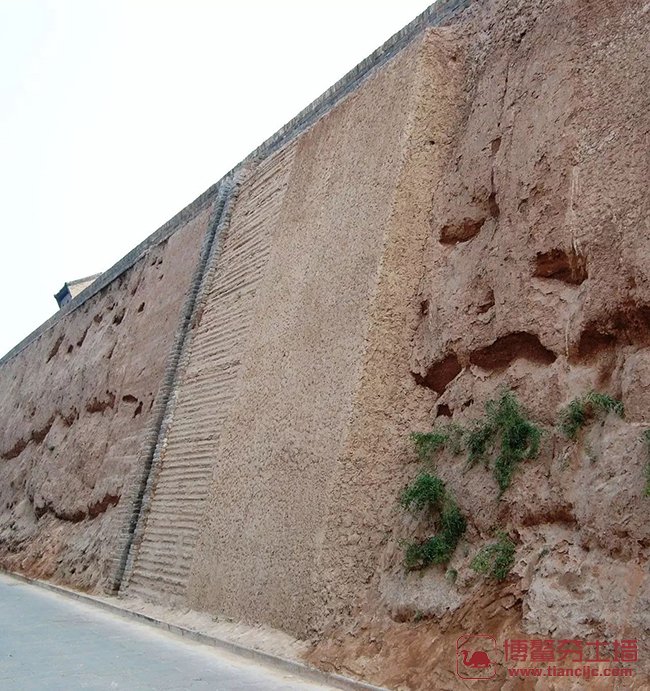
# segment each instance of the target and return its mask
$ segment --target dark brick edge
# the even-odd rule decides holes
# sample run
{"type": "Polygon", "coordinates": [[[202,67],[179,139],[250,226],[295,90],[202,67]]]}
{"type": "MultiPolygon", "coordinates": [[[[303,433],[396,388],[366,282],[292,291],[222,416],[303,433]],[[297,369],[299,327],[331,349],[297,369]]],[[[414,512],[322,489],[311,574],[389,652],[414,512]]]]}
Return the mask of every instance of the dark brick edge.
{"type": "Polygon", "coordinates": [[[132,485],[131,495],[123,507],[129,514],[120,536],[121,545],[115,564],[114,573],[110,587],[113,592],[119,592],[124,579],[129,580],[134,563],[134,550],[138,549],[144,528],[144,521],[148,513],[154,482],[161,460],[161,443],[165,439],[172,420],[176,401],[174,394],[188,361],[193,330],[191,326],[196,317],[196,313],[205,302],[220,251],[221,237],[229,223],[231,210],[236,200],[238,187],[236,174],[222,179],[212,211],[208,229],[181,314],[163,378],[155,403],[151,422],[138,458],[136,473],[140,470],[140,477],[132,485]]]}

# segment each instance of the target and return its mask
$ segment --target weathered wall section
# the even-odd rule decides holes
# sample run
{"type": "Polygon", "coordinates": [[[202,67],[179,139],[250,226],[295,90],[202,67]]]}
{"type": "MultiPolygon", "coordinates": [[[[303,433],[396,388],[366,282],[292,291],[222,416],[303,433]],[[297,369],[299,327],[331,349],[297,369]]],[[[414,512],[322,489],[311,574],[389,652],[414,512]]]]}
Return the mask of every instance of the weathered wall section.
{"type": "MultiPolygon", "coordinates": [[[[459,29],[431,29],[423,38],[419,51],[410,60],[414,83],[401,169],[395,183],[390,215],[382,226],[380,240],[382,252],[373,299],[369,309],[369,326],[363,355],[360,380],[356,389],[349,431],[332,483],[332,502],[328,510],[321,562],[328,588],[321,592],[324,610],[331,615],[320,620],[321,629],[380,608],[380,602],[393,607],[408,595],[409,585],[392,582],[386,568],[395,558],[395,530],[404,520],[395,498],[409,478],[412,453],[409,433],[430,426],[432,393],[417,384],[409,365],[412,343],[424,315],[435,303],[423,301],[420,291],[425,272],[424,259],[430,238],[433,207],[431,189],[444,178],[446,162],[463,113],[465,76],[464,51],[459,39],[459,29]]],[[[452,592],[440,593],[443,608],[455,599],[452,592]]]]}
{"type": "Polygon", "coordinates": [[[6,568],[88,589],[109,579],[124,511],[120,503],[128,493],[144,434],[147,429],[181,309],[211,214],[213,200],[209,195],[180,220],[177,226],[166,230],[166,239],[143,249],[144,255],[99,292],[59,318],[16,353],[3,360],[0,373],[0,564],[6,568]]]}
{"type": "MultiPolygon", "coordinates": [[[[187,356],[177,374],[165,425],[155,432],[157,458],[121,592],[273,626],[317,641],[310,660],[396,688],[456,688],[455,643],[463,632],[506,638],[638,639],[640,666],[630,688],[647,688],[650,597],[648,499],[644,494],[648,450],[639,438],[650,426],[649,134],[650,104],[648,0],[453,0],[435,6],[450,11],[472,4],[459,24],[417,33],[437,12],[430,10],[240,165],[236,193],[190,325],[187,356]],[[469,429],[503,388],[511,388],[543,432],[540,455],[518,467],[511,486],[501,496],[491,471],[445,449],[436,457],[436,470],[467,520],[467,530],[447,567],[406,572],[400,541],[426,538],[438,527],[400,509],[396,498],[420,467],[408,434],[451,422],[469,429]],[[627,417],[601,416],[569,443],[556,429],[559,408],[592,388],[622,399],[627,417]],[[512,575],[499,584],[477,576],[469,563],[500,527],[517,543],[512,575]]],[[[206,207],[132,269],[1,365],[0,472],[2,564],[88,586],[100,579],[115,541],[118,502],[138,452],[189,276],[211,212],[206,207]]]]}
{"type": "MultiPolygon", "coordinates": [[[[644,495],[648,451],[640,437],[650,426],[647,374],[650,342],[648,253],[650,209],[648,139],[650,124],[650,13],[647,2],[494,1],[479,3],[455,36],[431,32],[432,47],[443,72],[430,72],[430,86],[449,103],[431,102],[433,140],[443,147],[415,177],[430,189],[419,201],[427,204],[430,222],[419,290],[396,297],[406,314],[401,331],[389,299],[372,317],[371,340],[339,493],[339,528],[331,531],[331,552],[337,554],[346,535],[359,537],[332,575],[333,582],[344,583],[344,573],[354,574],[335,610],[340,624],[311,655],[315,663],[355,672],[391,688],[457,688],[455,645],[460,634],[481,633],[497,637],[639,641],[639,662],[629,688],[647,688],[650,612],[648,497],[644,495]],[[448,568],[434,567],[413,574],[404,571],[401,541],[425,538],[434,529],[395,505],[401,487],[416,476],[420,464],[406,434],[449,423],[470,426],[504,387],[512,389],[544,433],[541,455],[518,468],[510,488],[500,498],[494,476],[480,464],[468,471],[466,454],[439,453],[435,468],[468,519],[468,529],[448,568]],[[555,428],[561,407],[592,389],[620,398],[626,406],[625,420],[612,414],[590,422],[573,443],[555,428]],[[470,568],[471,560],[499,529],[507,530],[518,546],[512,576],[502,584],[483,579],[470,568]],[[366,603],[347,620],[344,603],[361,603],[359,583],[369,582],[366,603]],[[394,340],[411,331],[410,346],[394,340]]],[[[398,262],[400,279],[408,278],[411,264],[398,262]]],[[[500,673],[492,689],[508,683],[500,673]]]]}
{"type": "MultiPolygon", "coordinates": [[[[226,179],[251,174],[249,188],[244,185],[239,218],[227,239],[225,259],[219,263],[223,291],[235,284],[238,305],[218,293],[201,303],[217,322],[224,320],[219,396],[197,360],[216,356],[214,352],[197,350],[194,376],[206,380],[196,384],[196,402],[186,410],[190,416],[200,412],[203,396],[218,408],[224,427],[239,394],[238,382],[250,376],[236,352],[249,352],[247,319],[257,320],[257,301],[247,293],[248,281],[262,282],[267,255],[273,255],[275,282],[282,287],[281,266],[294,254],[316,271],[313,293],[323,271],[297,225],[317,221],[320,244],[345,205],[347,216],[340,236],[352,249],[345,275],[330,256],[326,265],[334,265],[333,275],[353,285],[358,270],[366,283],[351,300],[356,327],[337,346],[344,361],[340,396],[349,402],[354,380],[352,362],[358,361],[358,345],[379,251],[365,235],[359,248],[354,247],[354,224],[365,230],[371,221],[375,240],[379,237],[402,144],[395,146],[395,137],[403,135],[406,104],[393,105],[380,88],[366,86],[369,78],[382,81],[401,99],[411,87],[411,77],[404,67],[405,88],[394,83],[392,60],[410,50],[426,25],[451,22],[473,0],[439,0],[341,79],[256,150],[232,172],[129,253],[74,300],[0,359],[0,422],[1,486],[0,558],[5,566],[87,587],[110,581],[117,588],[130,573],[147,524],[153,532],[176,513],[157,515],[166,491],[177,497],[175,511],[197,520],[206,498],[208,471],[214,462],[214,434],[210,439],[210,453],[196,451],[209,464],[173,476],[170,463],[158,473],[175,407],[179,376],[184,382],[186,361],[178,369],[176,355],[185,354],[202,316],[197,312],[186,331],[185,310],[192,306],[196,280],[203,288],[206,276],[194,276],[201,245],[226,179]],[[293,194],[316,194],[337,200],[327,208],[299,207],[304,200],[294,196],[292,210],[284,212],[282,202],[295,149],[302,147],[302,170],[314,180],[291,179],[293,194]],[[369,206],[360,206],[353,180],[368,173],[364,150],[376,152],[370,158],[375,170],[363,184],[373,187],[369,206]],[[375,103],[385,103],[389,121],[382,130],[373,100],[361,95],[362,106],[349,105],[332,111],[346,99],[359,100],[359,93],[375,93],[375,103]],[[282,214],[289,234],[274,245],[273,229],[282,214]],[[342,145],[355,152],[352,156],[324,152],[342,145]],[[150,517],[148,503],[154,489],[160,490],[150,517]],[[374,137],[386,139],[386,144],[368,139],[363,128],[374,137]],[[366,128],[362,120],[375,110],[366,128]],[[336,175],[336,165],[348,173],[336,175]],[[352,141],[360,133],[363,143],[352,141]],[[173,268],[160,270],[161,262],[173,268]]],[[[183,537],[162,532],[154,542],[144,540],[139,575],[133,585],[151,594],[149,576],[169,566],[156,585],[180,593],[188,576],[174,572],[174,565],[156,561],[166,549],[165,562],[176,548],[185,556],[197,533],[194,526],[183,537]]],[[[189,441],[207,420],[189,421],[183,420],[189,441]]],[[[325,291],[329,313],[337,311],[333,290],[325,291]]],[[[294,332],[302,314],[292,314],[294,332]]],[[[342,417],[333,427],[343,431],[342,417]]],[[[323,371],[337,370],[331,361],[323,371]]],[[[299,356],[296,366],[311,358],[299,356]]]]}

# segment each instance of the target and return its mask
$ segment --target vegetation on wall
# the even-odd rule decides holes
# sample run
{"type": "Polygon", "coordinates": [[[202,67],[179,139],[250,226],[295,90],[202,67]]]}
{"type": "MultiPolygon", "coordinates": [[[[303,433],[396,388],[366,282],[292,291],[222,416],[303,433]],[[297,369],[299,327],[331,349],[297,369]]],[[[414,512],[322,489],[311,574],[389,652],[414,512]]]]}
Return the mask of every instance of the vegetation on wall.
{"type": "MultiPolygon", "coordinates": [[[[429,432],[411,434],[411,439],[425,468],[403,491],[400,497],[400,504],[404,509],[437,518],[437,532],[424,540],[404,543],[404,564],[407,569],[421,569],[434,564],[448,564],[468,523],[445,486],[433,469],[433,461],[437,453],[444,449],[455,455],[465,452],[468,470],[481,462],[487,469],[491,468],[501,496],[508,488],[519,465],[524,461],[532,459],[538,455],[542,431],[528,416],[512,391],[504,390],[497,397],[486,402],[484,416],[465,428],[453,423],[439,426],[429,432]]],[[[598,415],[613,413],[621,417],[625,416],[622,402],[607,394],[591,391],[571,401],[560,411],[558,430],[569,439],[576,439],[579,431],[598,415]]],[[[505,580],[514,564],[515,544],[504,531],[498,531],[496,540],[479,551],[470,564],[475,571],[497,581],[505,580]]],[[[645,473],[645,494],[650,497],[650,428],[642,435],[648,451],[648,461],[645,473]]]]}
{"type": "Polygon", "coordinates": [[[467,454],[468,467],[472,467],[481,459],[488,468],[493,461],[493,472],[501,494],[510,484],[514,473],[519,463],[537,455],[542,431],[529,420],[512,392],[504,390],[497,399],[488,401],[485,406],[486,416],[467,429],[455,424],[445,425],[426,433],[413,433],[411,437],[419,457],[426,467],[403,491],[400,497],[400,504],[404,509],[437,518],[438,531],[424,540],[404,543],[405,553],[404,564],[407,569],[421,569],[431,565],[448,563],[467,527],[467,523],[458,506],[447,490],[444,483],[431,468],[434,455],[444,448],[457,455],[464,450],[467,454]]]}
{"type": "Polygon", "coordinates": [[[468,454],[468,463],[471,468],[479,461],[483,460],[487,468],[493,456],[493,472],[501,494],[509,487],[516,469],[522,461],[534,458],[538,453],[542,430],[527,418],[522,407],[512,392],[504,391],[498,399],[488,401],[485,406],[486,414],[484,418],[475,422],[466,435],[466,442],[468,454]]]}
{"type": "Polygon", "coordinates": [[[622,418],[624,414],[624,407],[621,401],[607,394],[591,391],[586,394],[573,400],[560,411],[558,427],[563,435],[569,439],[575,440],[580,430],[586,426],[589,421],[599,414],[607,414],[612,412],[622,418]]]}
{"type": "Polygon", "coordinates": [[[482,548],[474,558],[470,565],[473,570],[488,577],[497,581],[503,581],[508,576],[513,565],[514,565],[515,545],[505,532],[499,531],[497,534],[497,541],[482,548]]]}
{"type": "Polygon", "coordinates": [[[407,510],[419,511],[425,509],[435,510],[439,508],[446,494],[444,483],[438,477],[427,472],[423,472],[418,476],[414,482],[405,488],[400,497],[400,505],[407,510]]]}
{"type": "Polygon", "coordinates": [[[453,445],[454,430],[449,427],[428,433],[417,433],[410,435],[419,457],[425,464],[427,469],[420,472],[416,479],[404,489],[400,497],[400,504],[404,509],[416,513],[424,512],[427,519],[437,517],[438,531],[433,535],[422,541],[404,543],[405,552],[404,565],[409,570],[425,568],[434,564],[445,564],[450,560],[459,541],[466,529],[466,521],[455,501],[446,488],[444,483],[431,468],[433,454],[447,445],[453,445]]]}
{"type": "Polygon", "coordinates": [[[493,473],[502,494],[509,486],[518,464],[537,455],[542,431],[527,418],[521,405],[512,392],[504,390],[497,399],[487,401],[485,408],[486,414],[482,419],[476,420],[468,429],[452,423],[426,433],[415,433],[411,435],[419,456],[425,462],[430,461],[435,453],[444,447],[456,455],[464,450],[467,454],[468,467],[472,468],[481,460],[488,468],[493,460],[493,473]]]}
{"type": "Polygon", "coordinates": [[[438,532],[422,541],[405,543],[404,566],[409,570],[425,568],[434,564],[445,564],[450,560],[459,541],[466,529],[466,521],[456,503],[447,491],[443,482],[436,475],[429,472],[423,472],[402,492],[400,503],[403,508],[415,512],[426,511],[428,516],[438,515],[438,532]]]}
{"type": "Polygon", "coordinates": [[[452,423],[440,426],[434,431],[423,433],[411,433],[411,439],[415,446],[420,460],[427,462],[431,461],[435,453],[439,450],[445,448],[455,455],[461,454],[463,447],[463,442],[465,431],[460,425],[452,423]]]}
{"type": "Polygon", "coordinates": [[[443,448],[448,442],[448,436],[443,430],[426,433],[412,433],[411,438],[416,448],[420,460],[426,462],[431,460],[435,452],[443,448]]]}

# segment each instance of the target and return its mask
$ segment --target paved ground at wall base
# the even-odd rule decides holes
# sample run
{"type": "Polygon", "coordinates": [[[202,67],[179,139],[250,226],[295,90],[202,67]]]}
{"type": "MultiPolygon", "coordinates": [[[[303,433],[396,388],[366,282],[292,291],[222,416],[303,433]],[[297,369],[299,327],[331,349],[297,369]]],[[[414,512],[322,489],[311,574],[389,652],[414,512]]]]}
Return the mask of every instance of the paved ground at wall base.
{"type": "Polygon", "coordinates": [[[129,621],[93,606],[0,574],[0,611],[2,615],[2,627],[0,631],[0,688],[7,690],[62,689],[69,691],[76,689],[212,689],[227,690],[244,689],[269,691],[280,690],[324,690],[331,687],[305,681],[286,671],[274,670],[251,661],[158,631],[138,622],[129,621]]]}

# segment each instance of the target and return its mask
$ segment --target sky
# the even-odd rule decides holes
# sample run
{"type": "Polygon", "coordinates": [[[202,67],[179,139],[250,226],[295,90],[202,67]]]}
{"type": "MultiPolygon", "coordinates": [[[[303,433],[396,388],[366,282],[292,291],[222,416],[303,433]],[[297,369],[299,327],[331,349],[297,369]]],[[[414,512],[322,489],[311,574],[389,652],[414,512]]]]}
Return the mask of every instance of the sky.
{"type": "Polygon", "coordinates": [[[216,181],[290,119],[431,3],[423,0],[0,0],[0,269],[1,309],[0,356],[57,311],[53,295],[67,281],[104,271],[216,181]]]}

